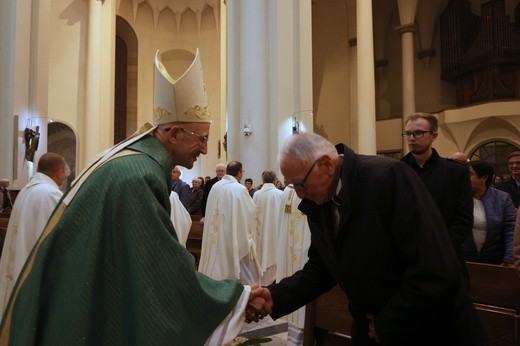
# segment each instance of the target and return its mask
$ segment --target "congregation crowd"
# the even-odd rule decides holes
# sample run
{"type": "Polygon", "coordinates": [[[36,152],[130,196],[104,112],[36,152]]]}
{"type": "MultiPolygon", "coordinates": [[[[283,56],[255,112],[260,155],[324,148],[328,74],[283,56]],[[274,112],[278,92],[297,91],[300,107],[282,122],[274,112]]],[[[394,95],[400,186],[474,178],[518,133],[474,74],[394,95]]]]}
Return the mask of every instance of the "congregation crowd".
{"type": "MultiPolygon", "coordinates": [[[[2,209],[13,208],[0,261],[0,305],[2,316],[0,339],[13,344],[149,344],[222,345],[234,340],[246,322],[258,321],[268,315],[275,319],[285,316],[289,323],[289,338],[295,344],[302,344],[304,306],[337,285],[348,295],[353,345],[487,345],[487,336],[471,300],[466,261],[520,267],[520,226],[518,219],[520,196],[520,150],[508,154],[510,177],[494,184],[494,166],[484,161],[453,160],[442,156],[432,147],[438,135],[437,117],[420,112],[405,119],[403,136],[410,152],[400,159],[357,154],[344,144],[335,145],[316,133],[298,133],[288,138],[278,156],[279,166],[264,170],[261,185],[255,188],[251,179],[243,180],[244,168],[239,160],[216,165],[214,178],[193,178],[191,187],[181,179],[181,167],[191,169],[199,156],[206,154],[211,120],[204,111],[207,100],[204,93],[192,93],[193,85],[175,87],[187,81],[202,89],[200,61],[197,54],[189,70],[173,84],[168,79],[162,87],[171,89],[176,105],[162,104],[154,116],[153,124],[145,124],[136,134],[97,157],[64,194],[58,189],[69,174],[63,157],[49,152],[40,157],[36,174],[19,193],[14,204],[10,202],[8,183],[2,179],[2,209]],[[199,265],[185,247],[192,214],[201,216],[203,237],[199,265]],[[185,101],[186,108],[176,109],[181,100],[185,101]],[[279,169],[284,181],[274,173],[279,169]]],[[[156,79],[165,74],[159,63],[156,79]]]]}

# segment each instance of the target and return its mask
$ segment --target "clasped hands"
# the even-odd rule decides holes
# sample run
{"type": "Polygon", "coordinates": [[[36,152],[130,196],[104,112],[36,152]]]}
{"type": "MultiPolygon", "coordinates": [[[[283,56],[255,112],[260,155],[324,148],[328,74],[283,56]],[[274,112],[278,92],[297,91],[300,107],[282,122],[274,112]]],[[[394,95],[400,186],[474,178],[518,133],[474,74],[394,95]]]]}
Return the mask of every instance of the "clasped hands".
{"type": "Polygon", "coordinates": [[[257,322],[261,319],[268,315],[272,313],[273,305],[272,298],[270,292],[267,288],[254,284],[251,287],[251,292],[249,297],[249,301],[245,310],[245,323],[257,322]]]}

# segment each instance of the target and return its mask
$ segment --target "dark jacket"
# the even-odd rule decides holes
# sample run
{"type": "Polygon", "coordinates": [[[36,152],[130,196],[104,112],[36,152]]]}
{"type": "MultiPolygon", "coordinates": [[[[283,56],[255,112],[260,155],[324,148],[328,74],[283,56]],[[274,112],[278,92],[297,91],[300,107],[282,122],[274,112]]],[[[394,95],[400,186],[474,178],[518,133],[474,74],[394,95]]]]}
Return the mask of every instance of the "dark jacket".
{"type": "Polygon", "coordinates": [[[518,208],[520,204],[520,189],[517,184],[513,177],[509,178],[497,183],[495,187],[500,190],[507,192],[510,196],[515,207],[516,208],[518,208]]]}
{"type": "Polygon", "coordinates": [[[176,180],[178,181],[172,183],[171,187],[171,191],[176,192],[178,195],[181,202],[188,211],[191,195],[191,189],[189,185],[180,179],[176,180]]]}
{"type": "Polygon", "coordinates": [[[465,269],[465,262],[462,253],[462,244],[467,238],[471,234],[473,222],[473,198],[468,166],[454,160],[443,158],[439,156],[436,150],[432,148],[432,154],[422,168],[418,166],[411,152],[400,160],[407,163],[419,176],[427,188],[440,211],[445,222],[455,250],[463,269],[465,269]]]}
{"type": "Polygon", "coordinates": [[[332,223],[332,201],[319,206],[305,198],[298,208],[307,215],[311,233],[311,245],[309,251],[309,259],[302,270],[270,287],[274,303],[273,318],[281,317],[308,303],[329,290],[338,282],[349,298],[349,310],[353,317],[352,333],[354,345],[369,345],[366,314],[375,314],[375,328],[382,345],[486,345],[486,338],[466,289],[460,268],[444,223],[438,209],[418,177],[407,165],[394,159],[357,155],[344,145],[337,145],[338,152],[345,154],[341,172],[342,188],[338,196],[344,201],[338,229],[332,223]]]}
{"type": "Polygon", "coordinates": [[[463,244],[463,251],[465,259],[469,261],[492,264],[513,263],[513,240],[516,217],[516,211],[509,195],[505,192],[489,186],[481,199],[485,212],[487,226],[486,231],[486,239],[479,253],[475,246],[473,235],[471,233],[463,244]]]}
{"type": "Polygon", "coordinates": [[[204,192],[201,203],[201,212],[203,217],[205,216],[205,212],[207,201],[209,194],[210,191],[214,184],[218,182],[220,179],[219,180],[217,176],[205,183],[204,188],[204,192]]]}
{"type": "Polygon", "coordinates": [[[192,191],[190,201],[188,212],[192,215],[202,215],[202,209],[201,207],[202,203],[202,199],[204,192],[203,188],[200,188],[195,191],[192,191]]]}

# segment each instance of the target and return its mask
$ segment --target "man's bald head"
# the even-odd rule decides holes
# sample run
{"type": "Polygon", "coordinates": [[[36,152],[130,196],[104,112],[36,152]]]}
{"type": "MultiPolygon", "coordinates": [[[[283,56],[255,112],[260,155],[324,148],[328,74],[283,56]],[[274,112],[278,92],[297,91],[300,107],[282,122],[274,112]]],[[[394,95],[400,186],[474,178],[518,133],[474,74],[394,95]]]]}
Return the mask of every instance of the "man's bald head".
{"type": "Polygon", "coordinates": [[[66,164],[65,160],[62,156],[55,153],[50,152],[42,155],[38,162],[37,171],[44,174],[48,176],[55,181],[58,186],[60,186],[66,178],[68,176],[66,164]]]}

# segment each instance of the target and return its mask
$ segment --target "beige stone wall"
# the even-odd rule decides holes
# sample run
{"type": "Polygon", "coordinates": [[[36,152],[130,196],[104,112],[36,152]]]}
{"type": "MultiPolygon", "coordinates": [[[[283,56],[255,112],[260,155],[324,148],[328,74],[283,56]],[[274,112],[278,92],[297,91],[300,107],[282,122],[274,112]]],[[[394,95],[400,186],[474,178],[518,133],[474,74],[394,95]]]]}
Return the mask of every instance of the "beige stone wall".
{"type": "Polygon", "coordinates": [[[313,93],[314,105],[314,132],[319,134],[334,142],[343,142],[347,144],[351,144],[351,115],[349,109],[351,98],[349,87],[349,49],[347,26],[347,15],[342,0],[319,1],[312,6],[313,36],[313,83],[314,89],[313,93]]]}
{"type": "MultiPolygon", "coordinates": [[[[436,53],[427,63],[416,57],[414,62],[416,94],[416,111],[433,113],[439,116],[441,126],[435,146],[442,155],[447,156],[456,151],[470,153],[480,146],[488,142],[498,140],[520,146],[520,101],[512,102],[496,102],[456,109],[456,90],[454,85],[441,80],[440,42],[438,28],[434,38],[436,53]]],[[[349,50],[347,30],[348,22],[347,8],[344,1],[338,0],[316,1],[313,7],[313,60],[315,124],[314,131],[328,138],[333,142],[344,142],[356,150],[356,115],[350,110],[355,99],[356,91],[349,87],[349,80],[356,77],[348,73],[352,70],[350,64],[356,63],[349,59],[349,50]]],[[[374,23],[376,33],[379,26],[384,26],[385,42],[374,41],[374,46],[383,45],[385,49],[376,49],[388,62],[386,66],[375,70],[379,91],[378,105],[377,142],[378,152],[401,151],[402,141],[400,135],[402,131],[402,94],[401,37],[393,28],[399,24],[397,11],[390,11],[386,19],[374,23]]],[[[414,40],[416,52],[420,47],[417,33],[414,40]]],[[[510,1],[507,5],[509,13],[513,6],[510,1]]],[[[381,8],[374,5],[373,12],[377,11],[381,8]]],[[[425,10],[419,5],[418,11],[425,10]]],[[[481,6],[475,2],[473,7],[481,6]]]]}

